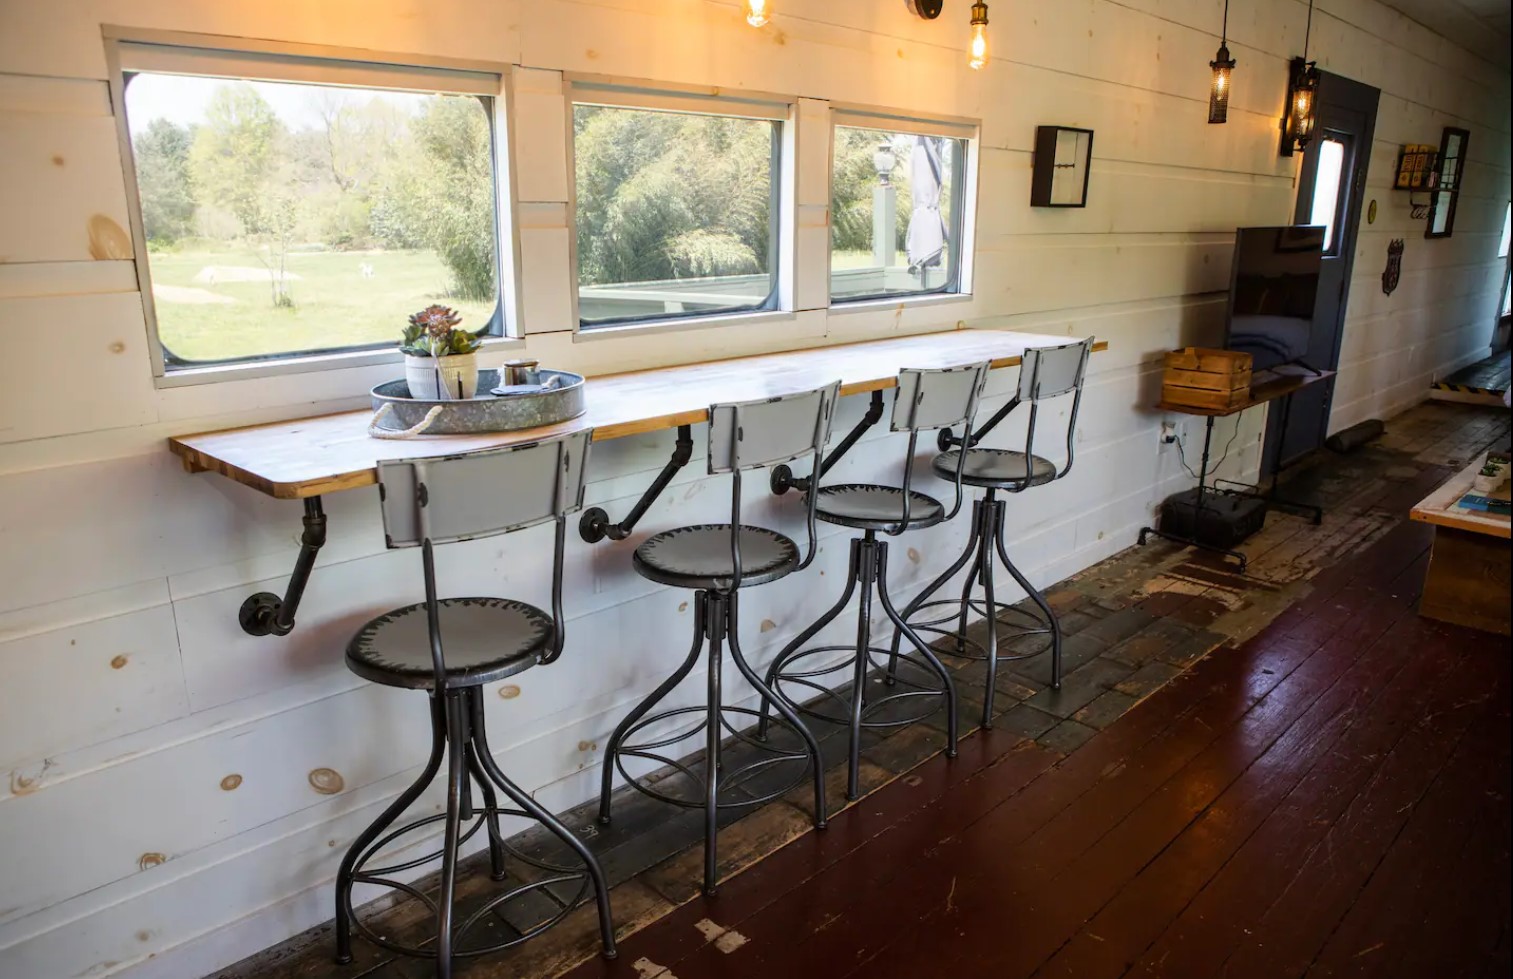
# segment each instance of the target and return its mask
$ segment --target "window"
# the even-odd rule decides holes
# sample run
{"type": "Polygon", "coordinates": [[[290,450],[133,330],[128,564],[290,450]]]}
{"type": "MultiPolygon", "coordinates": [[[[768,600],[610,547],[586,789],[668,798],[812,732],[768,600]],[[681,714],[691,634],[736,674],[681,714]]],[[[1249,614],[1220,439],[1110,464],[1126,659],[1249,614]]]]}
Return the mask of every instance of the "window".
{"type": "Polygon", "coordinates": [[[969,139],[961,126],[899,125],[900,120],[837,112],[833,139],[831,197],[831,300],[836,303],[962,292],[969,139]]]}
{"type": "Polygon", "coordinates": [[[572,108],[579,324],[583,329],[773,309],[778,303],[782,136],[789,108],[786,103],[657,92],[576,82],[572,87],[572,108]]]}
{"type": "Polygon", "coordinates": [[[1317,146],[1317,164],[1309,224],[1324,226],[1323,252],[1327,255],[1338,254],[1335,245],[1335,233],[1342,211],[1340,196],[1345,158],[1345,143],[1333,136],[1326,136],[1317,146]]]}
{"type": "Polygon", "coordinates": [[[117,47],[140,222],[139,271],[161,357],[161,372],[394,347],[408,314],[435,302],[455,307],[468,328],[502,334],[493,94],[500,90],[500,75],[121,41],[117,47]]]}
{"type": "Polygon", "coordinates": [[[1509,257],[1510,247],[1510,236],[1513,236],[1513,202],[1509,202],[1505,211],[1505,219],[1501,234],[1497,257],[1504,258],[1509,257]]]}

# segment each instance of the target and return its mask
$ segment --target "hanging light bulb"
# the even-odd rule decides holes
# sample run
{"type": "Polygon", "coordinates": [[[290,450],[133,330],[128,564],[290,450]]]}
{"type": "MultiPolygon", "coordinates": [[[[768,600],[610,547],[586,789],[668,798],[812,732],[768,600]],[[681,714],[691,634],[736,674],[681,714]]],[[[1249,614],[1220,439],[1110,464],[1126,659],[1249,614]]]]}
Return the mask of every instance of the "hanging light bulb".
{"type": "Polygon", "coordinates": [[[1222,124],[1227,122],[1227,109],[1230,91],[1231,73],[1237,63],[1231,58],[1227,43],[1227,22],[1228,0],[1225,0],[1224,18],[1221,36],[1221,43],[1215,58],[1210,64],[1213,73],[1210,97],[1208,123],[1213,124],[1222,124]]]}
{"type": "Polygon", "coordinates": [[[980,69],[987,64],[989,57],[989,49],[987,36],[988,16],[987,4],[983,0],[979,0],[971,7],[971,32],[969,46],[969,66],[974,69],[980,69]]]}
{"type": "Polygon", "coordinates": [[[763,27],[768,21],[768,5],[767,0],[746,0],[746,20],[752,27],[763,27]]]}

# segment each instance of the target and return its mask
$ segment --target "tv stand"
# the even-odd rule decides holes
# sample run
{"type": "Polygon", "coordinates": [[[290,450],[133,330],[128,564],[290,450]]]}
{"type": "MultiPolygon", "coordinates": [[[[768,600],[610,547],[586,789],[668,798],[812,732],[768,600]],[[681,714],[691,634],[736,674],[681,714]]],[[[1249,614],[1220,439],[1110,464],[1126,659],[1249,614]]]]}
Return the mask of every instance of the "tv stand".
{"type": "MultiPolygon", "coordinates": [[[[1223,492],[1254,498],[1284,509],[1305,511],[1317,527],[1322,521],[1322,507],[1285,499],[1277,494],[1278,477],[1282,469],[1280,452],[1273,461],[1270,486],[1263,494],[1260,489],[1226,480],[1214,480],[1247,487],[1244,491],[1228,491],[1209,486],[1208,467],[1216,418],[1238,414],[1251,407],[1277,400],[1284,402],[1279,437],[1285,439],[1293,394],[1304,388],[1336,376],[1334,371],[1318,371],[1312,374],[1283,374],[1253,387],[1249,397],[1240,404],[1224,408],[1206,408],[1161,402],[1156,405],[1157,410],[1205,417],[1204,443],[1197,484],[1196,510],[1201,515],[1206,494],[1223,492]]],[[[1248,560],[1245,555],[1231,548],[1219,546],[1196,538],[1163,531],[1157,528],[1141,527],[1137,543],[1144,545],[1151,535],[1235,559],[1242,574],[1247,570],[1248,560]]]]}

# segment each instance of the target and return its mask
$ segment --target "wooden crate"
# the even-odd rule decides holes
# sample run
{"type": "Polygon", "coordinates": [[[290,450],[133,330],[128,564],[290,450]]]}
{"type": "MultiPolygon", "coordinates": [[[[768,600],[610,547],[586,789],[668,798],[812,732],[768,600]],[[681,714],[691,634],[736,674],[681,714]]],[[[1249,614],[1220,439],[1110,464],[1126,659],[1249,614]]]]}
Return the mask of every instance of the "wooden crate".
{"type": "Polygon", "coordinates": [[[1242,403],[1249,399],[1252,379],[1252,357],[1247,353],[1190,347],[1166,353],[1162,397],[1166,403],[1209,408],[1228,408],[1242,403]]]}

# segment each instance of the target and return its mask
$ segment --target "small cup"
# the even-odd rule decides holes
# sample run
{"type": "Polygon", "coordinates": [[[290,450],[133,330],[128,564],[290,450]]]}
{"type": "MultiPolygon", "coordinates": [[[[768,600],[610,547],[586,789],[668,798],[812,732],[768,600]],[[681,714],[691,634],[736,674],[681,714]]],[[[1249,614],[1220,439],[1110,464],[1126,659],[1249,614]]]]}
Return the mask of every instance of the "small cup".
{"type": "Polygon", "coordinates": [[[540,375],[539,362],[532,359],[520,359],[506,362],[502,367],[503,380],[504,384],[509,386],[536,385],[540,383],[540,375]]]}

